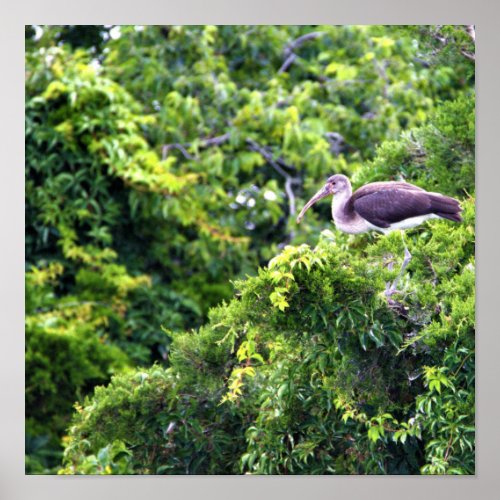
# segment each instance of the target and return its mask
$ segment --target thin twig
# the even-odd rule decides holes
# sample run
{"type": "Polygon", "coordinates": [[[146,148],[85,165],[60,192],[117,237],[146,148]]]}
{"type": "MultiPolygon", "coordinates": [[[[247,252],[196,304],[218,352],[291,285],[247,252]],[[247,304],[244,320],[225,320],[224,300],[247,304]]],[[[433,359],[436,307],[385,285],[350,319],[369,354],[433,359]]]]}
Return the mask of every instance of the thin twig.
{"type": "Polygon", "coordinates": [[[429,62],[423,59],[418,57],[414,57],[413,60],[414,62],[419,64],[426,68],[428,68],[432,65],[429,62]]]}
{"type": "MultiPolygon", "coordinates": [[[[251,139],[247,138],[246,142],[250,149],[261,154],[272,167],[282,176],[286,178],[291,176],[281,167],[292,169],[294,168],[286,163],[281,159],[274,159],[271,152],[266,149],[258,144],[258,143],[251,139]]],[[[293,183],[297,183],[300,181],[296,178],[292,178],[293,183]]]]}
{"type": "Polygon", "coordinates": [[[472,356],[473,352],[470,353],[464,357],[464,358],[457,370],[453,373],[453,377],[457,377],[456,376],[462,368],[464,365],[467,359],[472,356]]]}
{"type": "Polygon", "coordinates": [[[375,58],[373,59],[376,70],[379,74],[383,81],[385,82],[382,89],[382,93],[383,97],[387,99],[388,97],[388,90],[390,83],[390,81],[386,71],[387,63],[384,59],[381,63],[375,58]]]}
{"type": "Polygon", "coordinates": [[[447,462],[448,462],[449,454],[452,446],[453,440],[453,434],[451,434],[448,443],[445,453],[444,457],[444,461],[447,462]]]}
{"type": "Polygon", "coordinates": [[[433,279],[432,282],[433,286],[436,286],[438,280],[438,276],[435,270],[431,260],[429,257],[426,257],[426,261],[428,264],[431,271],[433,275],[433,279]]]}

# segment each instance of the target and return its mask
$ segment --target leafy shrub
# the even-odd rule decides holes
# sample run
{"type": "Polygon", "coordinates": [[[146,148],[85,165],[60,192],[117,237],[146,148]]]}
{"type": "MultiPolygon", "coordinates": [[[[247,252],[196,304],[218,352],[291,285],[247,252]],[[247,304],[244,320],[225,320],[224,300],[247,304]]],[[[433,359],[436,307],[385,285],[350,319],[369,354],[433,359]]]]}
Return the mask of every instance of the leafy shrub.
{"type": "Polygon", "coordinates": [[[474,193],[475,167],[475,95],[472,91],[463,94],[455,100],[445,103],[434,111],[428,125],[411,130],[403,135],[403,140],[383,143],[379,148],[377,157],[368,168],[360,172],[356,180],[362,184],[366,180],[384,180],[402,177],[409,182],[424,186],[427,190],[445,193],[450,196],[462,196],[474,193]]]}
{"type": "Polygon", "coordinates": [[[96,390],[95,396],[76,413],[65,458],[70,472],[78,472],[87,455],[118,439],[124,442],[131,453],[134,473],[226,473],[230,472],[314,474],[321,473],[474,473],[474,396],[473,201],[465,201],[465,223],[453,226],[447,221],[434,221],[432,232],[410,239],[411,271],[395,303],[388,305],[384,292],[385,283],[397,273],[383,266],[383,259],[402,255],[401,239],[391,235],[366,246],[367,256],[358,256],[327,232],[315,250],[307,246],[288,247],[257,275],[237,284],[238,298],[210,313],[210,323],[197,332],[173,336],[168,371],[158,367],[114,379],[110,386],[96,390]]]}

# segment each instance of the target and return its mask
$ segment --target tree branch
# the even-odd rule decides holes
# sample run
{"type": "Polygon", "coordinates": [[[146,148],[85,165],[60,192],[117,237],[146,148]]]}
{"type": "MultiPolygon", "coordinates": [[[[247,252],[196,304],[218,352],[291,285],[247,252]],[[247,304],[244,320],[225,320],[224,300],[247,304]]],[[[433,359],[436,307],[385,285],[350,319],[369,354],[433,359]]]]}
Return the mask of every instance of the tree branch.
{"type": "Polygon", "coordinates": [[[299,48],[302,44],[309,40],[315,39],[322,36],[326,33],[322,31],[318,31],[305,34],[294,40],[287,45],[284,50],[284,54],[285,60],[282,65],[278,71],[278,75],[279,74],[286,72],[290,66],[291,66],[298,56],[294,52],[294,50],[299,48]]]}
{"type": "Polygon", "coordinates": [[[311,32],[303,35],[296,39],[290,43],[289,43],[285,49],[285,54],[287,54],[291,53],[296,49],[300,47],[306,41],[318,38],[324,35],[326,33],[322,31],[317,31],[319,32],[311,32]]]}
{"type": "MultiPolygon", "coordinates": [[[[251,150],[259,153],[285,180],[285,190],[289,204],[289,216],[292,217],[296,214],[296,205],[295,196],[292,187],[295,184],[299,184],[300,180],[288,174],[273,157],[271,153],[251,139],[247,138],[246,143],[251,150]]],[[[279,160],[282,165],[286,165],[287,167],[292,168],[281,160],[279,160]]]]}
{"type": "MultiPolygon", "coordinates": [[[[162,160],[166,159],[169,150],[176,149],[180,151],[186,159],[191,160],[195,159],[192,155],[188,153],[187,149],[193,146],[192,142],[188,143],[178,143],[166,144],[162,146],[162,160]]],[[[205,147],[216,146],[228,141],[230,138],[230,132],[225,133],[225,134],[211,138],[202,139],[198,145],[203,148],[205,147]]]]}
{"type": "MultiPolygon", "coordinates": [[[[172,149],[176,149],[180,151],[184,157],[188,160],[193,160],[194,158],[193,156],[189,154],[185,148],[185,146],[179,143],[174,143],[172,144],[163,145],[162,148],[162,160],[166,159],[168,155],[168,151],[172,149]]],[[[187,144],[186,146],[188,147],[191,145],[187,144]]]]}
{"type": "Polygon", "coordinates": [[[286,72],[289,67],[290,66],[291,66],[297,57],[297,55],[293,53],[287,57],[282,65],[278,71],[278,75],[279,74],[286,72]]]}
{"type": "Polygon", "coordinates": [[[475,61],[475,54],[469,52],[464,49],[461,49],[461,54],[468,59],[472,61],[475,61]]]}
{"type": "Polygon", "coordinates": [[[326,132],[325,136],[327,140],[330,145],[330,149],[331,153],[337,156],[345,149],[345,139],[340,133],[336,132],[326,132]]]}
{"type": "Polygon", "coordinates": [[[289,200],[289,214],[291,218],[296,212],[296,208],[295,197],[292,188],[293,179],[289,176],[288,175],[285,181],[285,191],[289,200]]]}
{"type": "Polygon", "coordinates": [[[466,25],[466,31],[473,41],[475,45],[475,26],[473,25],[466,25]]]}

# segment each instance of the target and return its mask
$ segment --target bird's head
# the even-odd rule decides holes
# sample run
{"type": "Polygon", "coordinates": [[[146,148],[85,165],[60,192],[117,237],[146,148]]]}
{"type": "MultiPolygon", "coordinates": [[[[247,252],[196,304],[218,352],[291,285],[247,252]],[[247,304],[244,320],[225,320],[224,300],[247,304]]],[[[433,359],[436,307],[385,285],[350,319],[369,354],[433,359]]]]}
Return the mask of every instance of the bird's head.
{"type": "Polygon", "coordinates": [[[314,204],[321,199],[325,197],[330,195],[342,193],[350,190],[351,187],[349,179],[344,175],[340,174],[336,174],[328,178],[325,184],[305,205],[300,213],[297,218],[297,223],[300,223],[306,211],[314,204]]]}

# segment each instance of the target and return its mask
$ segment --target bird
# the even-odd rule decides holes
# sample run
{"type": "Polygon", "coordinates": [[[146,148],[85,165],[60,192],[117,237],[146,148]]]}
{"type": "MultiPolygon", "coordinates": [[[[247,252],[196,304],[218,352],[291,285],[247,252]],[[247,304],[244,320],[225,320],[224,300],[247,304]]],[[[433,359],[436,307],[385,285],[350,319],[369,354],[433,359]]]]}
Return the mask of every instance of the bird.
{"type": "MultiPolygon", "coordinates": [[[[462,221],[461,213],[462,209],[458,200],[440,193],[430,192],[412,184],[402,181],[373,182],[362,186],[353,193],[351,183],[347,176],[340,174],[335,174],[327,179],[325,184],[305,205],[297,217],[297,223],[300,223],[306,211],[314,204],[326,196],[333,195],[332,208],[332,217],[336,228],[343,232],[351,234],[357,234],[376,231],[386,234],[395,230],[403,230],[415,227],[430,219],[447,219],[458,223],[462,221]]],[[[396,292],[396,285],[411,259],[411,255],[405,243],[403,233],[401,232],[405,251],[403,263],[399,274],[392,284],[385,292],[388,297],[396,292]]]]}

